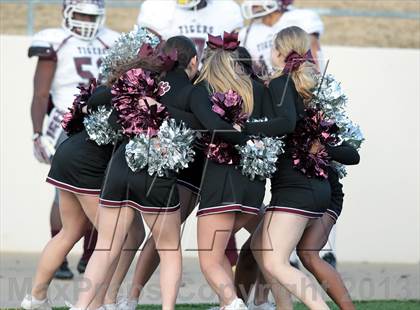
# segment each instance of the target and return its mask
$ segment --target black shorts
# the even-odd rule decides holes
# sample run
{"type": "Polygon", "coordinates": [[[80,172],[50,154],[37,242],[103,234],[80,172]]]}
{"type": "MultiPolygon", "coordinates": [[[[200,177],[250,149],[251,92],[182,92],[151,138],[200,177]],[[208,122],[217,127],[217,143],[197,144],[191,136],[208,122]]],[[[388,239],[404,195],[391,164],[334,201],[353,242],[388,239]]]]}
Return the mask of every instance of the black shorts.
{"type": "Polygon", "coordinates": [[[257,180],[251,181],[248,177],[243,175],[235,166],[229,165],[219,164],[209,160],[206,163],[203,177],[203,181],[200,193],[201,199],[197,216],[230,212],[239,212],[258,215],[263,202],[265,191],[265,181],[257,180]]]}
{"type": "Polygon", "coordinates": [[[291,213],[311,218],[318,218],[323,216],[330,204],[331,198],[331,192],[328,180],[316,178],[309,178],[293,167],[292,160],[284,155],[279,157],[276,172],[271,179],[271,190],[272,196],[270,205],[265,211],[279,211],[291,213]]]}
{"type": "Polygon", "coordinates": [[[69,191],[77,194],[94,195],[100,195],[101,187],[107,166],[114,149],[114,145],[99,146],[94,142],[90,140],[85,130],[71,136],[59,145],[53,157],[50,170],[46,181],[59,189],[69,191]]]}
{"type": "Polygon", "coordinates": [[[336,221],[337,221],[342,211],[344,196],[343,190],[342,189],[343,187],[339,180],[339,177],[336,171],[332,168],[331,168],[329,169],[328,170],[328,180],[330,184],[331,190],[331,201],[329,206],[326,211],[326,214],[330,216],[336,221]]]}
{"type": "Polygon", "coordinates": [[[157,177],[156,175],[150,176],[145,169],[138,172],[134,172],[128,167],[125,157],[125,147],[127,143],[122,143],[111,158],[108,166],[107,173],[102,189],[100,200],[100,205],[104,207],[130,207],[142,212],[149,213],[174,212],[178,210],[180,206],[175,174],[163,177],[157,177]]]}

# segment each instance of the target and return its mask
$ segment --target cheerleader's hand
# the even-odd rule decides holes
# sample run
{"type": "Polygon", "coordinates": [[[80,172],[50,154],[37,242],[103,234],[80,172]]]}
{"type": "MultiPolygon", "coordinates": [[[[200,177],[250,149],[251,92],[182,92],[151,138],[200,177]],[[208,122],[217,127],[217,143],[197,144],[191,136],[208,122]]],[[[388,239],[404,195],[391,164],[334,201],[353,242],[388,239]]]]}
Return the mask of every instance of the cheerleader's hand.
{"type": "Polygon", "coordinates": [[[143,100],[148,103],[149,107],[150,106],[161,104],[154,99],[155,98],[147,97],[142,98],[144,99],[140,99],[143,100]]]}
{"type": "Polygon", "coordinates": [[[252,140],[254,144],[257,148],[262,149],[264,147],[264,143],[260,140],[259,139],[255,140],[252,140]]]}
{"type": "Polygon", "coordinates": [[[320,151],[324,149],[324,147],[320,142],[319,140],[315,140],[312,144],[312,145],[309,151],[312,154],[316,154],[320,151]]]}
{"type": "Polygon", "coordinates": [[[43,142],[42,136],[38,136],[33,142],[33,150],[35,158],[41,163],[49,164],[51,163],[50,156],[48,150],[48,148],[43,142]]]}
{"type": "Polygon", "coordinates": [[[234,129],[240,132],[242,131],[242,127],[240,125],[236,124],[234,124],[233,127],[234,129]]]}

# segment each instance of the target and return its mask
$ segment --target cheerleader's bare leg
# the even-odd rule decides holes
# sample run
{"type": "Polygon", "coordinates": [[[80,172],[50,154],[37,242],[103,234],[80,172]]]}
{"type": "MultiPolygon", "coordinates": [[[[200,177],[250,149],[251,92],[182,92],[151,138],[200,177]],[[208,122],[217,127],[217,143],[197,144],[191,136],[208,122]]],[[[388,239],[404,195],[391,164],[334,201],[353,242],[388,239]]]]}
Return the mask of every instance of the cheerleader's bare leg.
{"type": "Polygon", "coordinates": [[[128,207],[114,208],[101,207],[99,210],[98,223],[98,238],[95,250],[86,269],[84,277],[84,286],[79,295],[78,301],[74,307],[85,309],[90,308],[97,294],[106,284],[107,277],[110,273],[109,271],[116,267],[119,256],[134,218],[136,211],[128,207]]]}
{"type": "Polygon", "coordinates": [[[291,252],[295,249],[303,234],[308,223],[309,219],[305,217],[285,212],[267,211],[264,219],[262,233],[262,263],[264,271],[266,271],[308,307],[315,310],[329,309],[315,285],[303,272],[291,266],[289,260],[291,252]]]}
{"type": "Polygon", "coordinates": [[[297,252],[302,263],[315,277],[320,284],[322,284],[327,293],[330,297],[341,309],[348,310],[354,310],[355,307],[338,271],[320,257],[320,251],[327,242],[331,230],[335,224],[335,219],[325,213],[323,217],[313,222],[305,231],[297,247],[297,252]]]}
{"type": "MultiPolygon", "coordinates": [[[[251,292],[252,288],[256,283],[258,271],[258,266],[251,249],[251,242],[253,233],[263,217],[261,216],[257,216],[250,220],[244,228],[251,234],[241,248],[235,274],[235,284],[238,296],[243,300],[247,301],[251,292]]],[[[256,292],[257,291],[258,287],[255,287],[256,292]]]]}
{"type": "Polygon", "coordinates": [[[116,303],[118,292],[125,277],[136,254],[140,246],[143,242],[145,237],[145,232],[141,216],[140,214],[136,212],[133,222],[131,225],[130,230],[126,239],[116,267],[115,271],[112,275],[112,278],[107,281],[109,284],[107,290],[103,289],[103,294],[97,298],[97,303],[98,307],[102,305],[111,304],[116,303]]]}
{"type": "Polygon", "coordinates": [[[181,221],[180,210],[173,212],[165,212],[154,214],[142,213],[143,217],[146,223],[149,227],[156,245],[160,260],[160,281],[162,304],[162,309],[167,310],[174,310],[181,280],[182,274],[182,257],[181,248],[180,229],[181,221]]]}
{"type": "Polygon", "coordinates": [[[234,212],[226,212],[228,213],[212,214],[198,217],[198,251],[201,269],[207,281],[219,298],[221,306],[231,304],[237,297],[233,279],[231,274],[226,271],[226,263],[225,250],[232,232],[234,232],[245,225],[252,215],[239,215],[234,212]]]}
{"type": "MultiPolygon", "coordinates": [[[[160,259],[153,237],[150,237],[146,242],[142,249],[138,259],[128,299],[137,301],[141,294],[142,290],[160,264],[160,259]]],[[[195,208],[198,202],[198,196],[190,190],[180,184],[178,186],[180,201],[181,222],[184,223],[185,221],[195,208]]]]}
{"type": "Polygon", "coordinates": [[[293,309],[293,304],[290,292],[267,270],[265,268],[263,261],[263,253],[266,251],[272,251],[272,247],[267,248],[263,246],[263,221],[257,228],[252,236],[251,247],[254,256],[258,264],[258,269],[256,285],[255,300],[256,304],[267,302],[268,298],[268,291],[272,292],[276,305],[276,309],[281,310],[289,310],[293,309]]]}
{"type": "MultiPolygon", "coordinates": [[[[92,214],[93,218],[95,217],[93,210],[84,210],[76,195],[70,192],[64,190],[60,190],[60,213],[62,221],[62,228],[58,234],[48,242],[42,253],[37,269],[32,291],[32,296],[39,300],[45,299],[47,295],[47,290],[56,270],[62,263],[65,257],[84,234],[89,221],[87,214],[92,214]]],[[[91,199],[99,199],[95,196],[91,196],[91,199]]]]}

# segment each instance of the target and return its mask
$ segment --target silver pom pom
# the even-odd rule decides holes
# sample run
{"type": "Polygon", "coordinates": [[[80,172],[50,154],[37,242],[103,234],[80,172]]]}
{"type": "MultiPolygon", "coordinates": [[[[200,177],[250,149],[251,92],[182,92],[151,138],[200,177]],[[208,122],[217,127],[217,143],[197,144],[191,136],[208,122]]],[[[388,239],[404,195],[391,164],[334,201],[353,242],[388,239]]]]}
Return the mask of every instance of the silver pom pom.
{"type": "Polygon", "coordinates": [[[116,142],[118,139],[119,134],[112,128],[108,122],[109,117],[112,111],[112,109],[107,110],[104,106],[100,106],[97,111],[91,113],[91,114],[84,118],[83,122],[87,133],[90,139],[95,142],[99,145],[105,145],[116,142]]]}
{"type": "Polygon", "coordinates": [[[187,128],[184,124],[178,125],[174,119],[170,119],[164,121],[159,129],[157,136],[150,138],[143,134],[137,136],[129,141],[126,147],[126,161],[132,171],[136,172],[147,167],[149,175],[157,174],[160,177],[164,176],[166,171],[170,171],[179,172],[179,170],[186,168],[193,159],[195,154],[192,147],[195,137],[195,132],[187,128]]]}
{"type": "Polygon", "coordinates": [[[154,34],[145,28],[139,27],[136,25],[132,31],[128,33],[124,33],[119,37],[115,43],[107,52],[106,56],[104,57],[100,67],[100,78],[102,82],[106,81],[116,68],[131,61],[135,59],[140,48],[144,43],[148,43],[155,47],[160,43],[160,39],[154,34]]]}
{"type": "Polygon", "coordinates": [[[262,118],[251,118],[247,120],[248,123],[252,123],[267,122],[268,120],[268,118],[266,117],[262,118]]]}
{"type": "Polygon", "coordinates": [[[125,157],[126,155],[126,161],[128,165],[133,172],[137,172],[143,169],[148,163],[150,144],[150,139],[146,134],[141,134],[133,138],[132,138],[126,146],[125,157]]]}
{"type": "Polygon", "coordinates": [[[257,177],[261,179],[270,178],[275,173],[278,156],[283,153],[284,142],[279,138],[264,137],[266,138],[255,139],[247,141],[246,145],[237,147],[241,156],[240,165],[242,170],[242,174],[248,176],[252,181],[257,177]]]}
{"type": "Polygon", "coordinates": [[[165,162],[165,169],[171,170],[177,172],[182,169],[187,168],[189,163],[193,161],[195,153],[192,147],[195,137],[195,132],[187,127],[182,122],[179,126],[174,119],[164,120],[159,130],[158,139],[164,148],[162,160],[165,162]]]}
{"type": "Polygon", "coordinates": [[[347,175],[346,166],[342,164],[335,161],[333,161],[331,162],[331,166],[337,173],[339,178],[341,179],[345,177],[347,175]]]}
{"type": "MultiPolygon", "coordinates": [[[[319,107],[323,110],[326,119],[334,121],[339,128],[339,134],[340,142],[346,141],[347,142],[357,149],[359,149],[364,139],[363,135],[358,125],[354,124],[347,115],[345,110],[348,99],[344,93],[339,82],[335,79],[333,75],[329,74],[324,76],[322,83],[317,86],[314,90],[312,99],[309,105],[314,108],[319,107]]],[[[319,82],[321,83],[321,77],[319,82]]]]}
{"type": "Polygon", "coordinates": [[[344,141],[345,141],[358,150],[361,146],[364,140],[364,138],[360,128],[357,124],[355,124],[349,120],[345,127],[345,132],[342,132],[341,136],[344,141]]]}

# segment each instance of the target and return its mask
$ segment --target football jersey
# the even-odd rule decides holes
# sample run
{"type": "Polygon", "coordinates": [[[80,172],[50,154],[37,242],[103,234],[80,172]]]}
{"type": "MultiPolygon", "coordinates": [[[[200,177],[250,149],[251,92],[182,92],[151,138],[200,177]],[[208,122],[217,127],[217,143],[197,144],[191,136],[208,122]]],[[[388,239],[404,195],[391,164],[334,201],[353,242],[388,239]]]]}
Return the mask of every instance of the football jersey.
{"type": "Polygon", "coordinates": [[[243,26],[243,20],[239,5],[233,0],[208,0],[207,6],[201,9],[196,10],[192,9],[184,9],[177,6],[176,1],[172,0],[146,0],[141,7],[137,22],[139,26],[146,27],[158,33],[165,40],[173,36],[182,35],[191,38],[196,44],[198,53],[201,56],[203,50],[209,34],[216,35],[222,35],[224,31],[230,32],[243,26]]]}
{"type": "Polygon", "coordinates": [[[292,26],[298,26],[310,34],[316,33],[322,35],[324,31],[323,23],[318,14],[310,10],[302,9],[291,9],[291,10],[284,12],[279,21],[272,26],[271,27],[262,23],[261,19],[256,20],[249,26],[242,28],[239,33],[239,37],[241,44],[248,50],[252,57],[257,68],[266,73],[271,73],[273,69],[271,62],[271,50],[273,45],[273,41],[276,34],[283,29],[292,26]]]}
{"type": "Polygon", "coordinates": [[[81,84],[87,84],[90,78],[97,78],[99,73],[99,66],[102,58],[109,47],[111,47],[119,35],[118,33],[106,28],[101,28],[94,40],[90,41],[79,39],[73,36],[67,31],[61,28],[52,28],[43,30],[34,35],[30,48],[50,48],[52,51],[51,58],[57,61],[55,74],[51,86],[50,93],[55,107],[67,111],[67,108],[71,107],[74,97],[77,92],[77,86],[81,84]]]}
{"type": "Polygon", "coordinates": [[[47,59],[56,61],[56,68],[50,91],[51,98],[54,105],[53,109],[49,115],[46,127],[43,131],[45,135],[49,137],[54,145],[58,140],[61,133],[61,122],[63,115],[73,103],[75,96],[78,92],[77,86],[88,83],[90,78],[97,78],[99,73],[99,67],[102,58],[105,54],[107,49],[113,45],[119,34],[107,28],[101,28],[98,33],[95,39],[91,41],[83,40],[72,36],[71,33],[62,28],[49,28],[41,31],[34,35],[29,51],[29,56],[37,56],[41,59],[47,59]]]}

